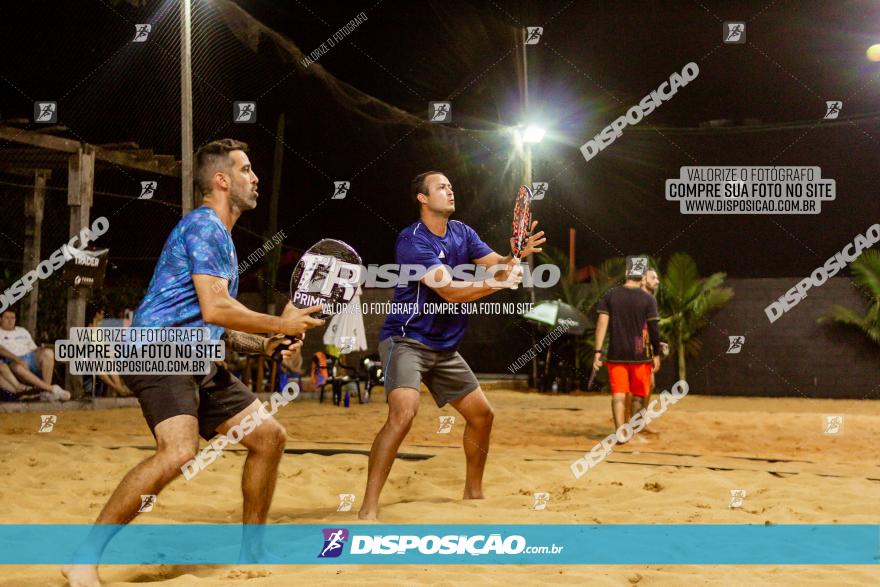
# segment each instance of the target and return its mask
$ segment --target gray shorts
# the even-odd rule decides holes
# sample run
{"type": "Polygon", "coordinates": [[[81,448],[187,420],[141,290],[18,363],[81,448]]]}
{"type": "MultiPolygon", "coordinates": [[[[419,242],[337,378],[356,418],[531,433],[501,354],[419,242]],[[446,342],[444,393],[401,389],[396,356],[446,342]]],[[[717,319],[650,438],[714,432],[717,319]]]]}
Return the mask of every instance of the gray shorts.
{"type": "Polygon", "coordinates": [[[457,351],[436,351],[413,339],[395,336],[387,338],[380,343],[379,350],[385,373],[385,384],[386,394],[399,387],[413,388],[419,391],[422,381],[428,387],[438,407],[465,396],[479,388],[479,382],[466,362],[457,351]]]}

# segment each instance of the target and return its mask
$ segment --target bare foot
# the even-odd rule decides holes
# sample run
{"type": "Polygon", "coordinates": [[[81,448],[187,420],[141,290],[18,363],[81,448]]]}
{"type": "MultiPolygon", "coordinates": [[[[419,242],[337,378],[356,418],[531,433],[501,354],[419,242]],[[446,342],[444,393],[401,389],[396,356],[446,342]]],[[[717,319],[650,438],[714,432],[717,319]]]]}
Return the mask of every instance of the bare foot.
{"type": "Polygon", "coordinates": [[[463,496],[463,499],[467,500],[470,499],[484,499],[484,495],[482,490],[471,490],[465,489],[463,496]]]}
{"type": "Polygon", "coordinates": [[[62,568],[62,575],[67,579],[69,587],[100,587],[101,585],[97,570],[97,566],[93,565],[67,565],[62,568]]]}
{"type": "Polygon", "coordinates": [[[362,520],[366,520],[377,521],[377,512],[366,512],[362,510],[358,512],[358,518],[362,520]]]}

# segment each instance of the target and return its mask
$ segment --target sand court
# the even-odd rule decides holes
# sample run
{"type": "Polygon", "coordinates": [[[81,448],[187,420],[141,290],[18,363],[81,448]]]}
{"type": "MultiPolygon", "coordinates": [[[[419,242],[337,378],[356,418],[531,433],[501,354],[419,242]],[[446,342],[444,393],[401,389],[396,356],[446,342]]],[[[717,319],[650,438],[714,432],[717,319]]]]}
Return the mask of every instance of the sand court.
{"type": "MultiPolygon", "coordinates": [[[[440,409],[423,393],[419,414],[394,466],[381,501],[380,523],[396,524],[876,524],[877,514],[870,506],[880,492],[880,470],[874,454],[880,438],[880,406],[868,401],[687,396],[651,425],[659,433],[644,443],[620,447],[580,479],[574,479],[568,465],[610,432],[607,394],[550,395],[499,390],[487,392],[497,414],[485,482],[487,500],[461,501],[464,471],[461,446],[464,424],[458,417],[447,435],[438,433],[439,417],[455,414],[451,408],[440,409]],[[842,434],[823,434],[824,415],[844,415],[842,434]],[[551,494],[545,510],[533,510],[535,491],[551,494]],[[731,489],[747,491],[740,507],[730,508],[731,489]]],[[[763,584],[876,584],[876,568],[857,566],[806,567],[637,565],[633,566],[475,566],[443,565],[361,566],[331,565],[182,566],[102,566],[102,576],[110,586],[145,582],[164,585],[281,585],[324,582],[334,584],[511,584],[562,583],[672,585],[695,582],[722,585],[759,581],[763,584]]],[[[4,448],[0,457],[0,518],[4,524],[91,524],[120,477],[151,451],[152,438],[137,408],[59,412],[53,431],[39,434],[40,414],[0,414],[0,432],[4,448]]],[[[369,443],[384,420],[386,406],[381,390],[370,404],[340,408],[301,399],[281,409],[278,416],[289,434],[268,523],[354,525],[364,487],[369,443]],[[338,513],[339,494],[355,494],[353,511],[338,513]]],[[[190,482],[179,478],[161,493],[152,512],[141,514],[135,524],[239,523],[241,514],[240,477],[245,451],[232,447],[190,482]]],[[[46,566],[5,566],[0,585],[62,585],[58,568],[46,566]]],[[[609,546],[651,549],[651,544],[609,546]]]]}

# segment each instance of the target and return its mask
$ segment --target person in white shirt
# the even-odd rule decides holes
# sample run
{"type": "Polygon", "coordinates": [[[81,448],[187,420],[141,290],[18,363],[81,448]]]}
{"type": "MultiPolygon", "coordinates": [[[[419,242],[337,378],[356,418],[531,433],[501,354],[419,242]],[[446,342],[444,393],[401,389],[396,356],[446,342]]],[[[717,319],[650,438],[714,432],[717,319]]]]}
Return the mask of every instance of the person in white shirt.
{"type": "Polygon", "coordinates": [[[52,377],[55,363],[54,350],[48,347],[38,348],[30,334],[24,327],[16,327],[16,313],[10,309],[6,309],[0,316],[0,362],[8,364],[13,374],[21,381],[28,385],[41,390],[41,399],[45,401],[59,400],[65,401],[70,399],[71,394],[59,386],[52,384],[52,377]]]}

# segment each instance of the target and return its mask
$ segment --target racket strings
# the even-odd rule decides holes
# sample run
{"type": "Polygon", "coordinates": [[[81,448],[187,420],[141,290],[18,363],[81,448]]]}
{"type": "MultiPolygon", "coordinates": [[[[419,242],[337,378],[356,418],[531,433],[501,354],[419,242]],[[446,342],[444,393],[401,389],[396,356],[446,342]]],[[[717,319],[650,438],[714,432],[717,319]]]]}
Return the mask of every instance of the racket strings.
{"type": "Polygon", "coordinates": [[[512,226],[512,231],[514,242],[514,257],[519,257],[525,243],[530,233],[531,218],[530,199],[530,194],[525,186],[521,186],[515,205],[512,226]]]}

